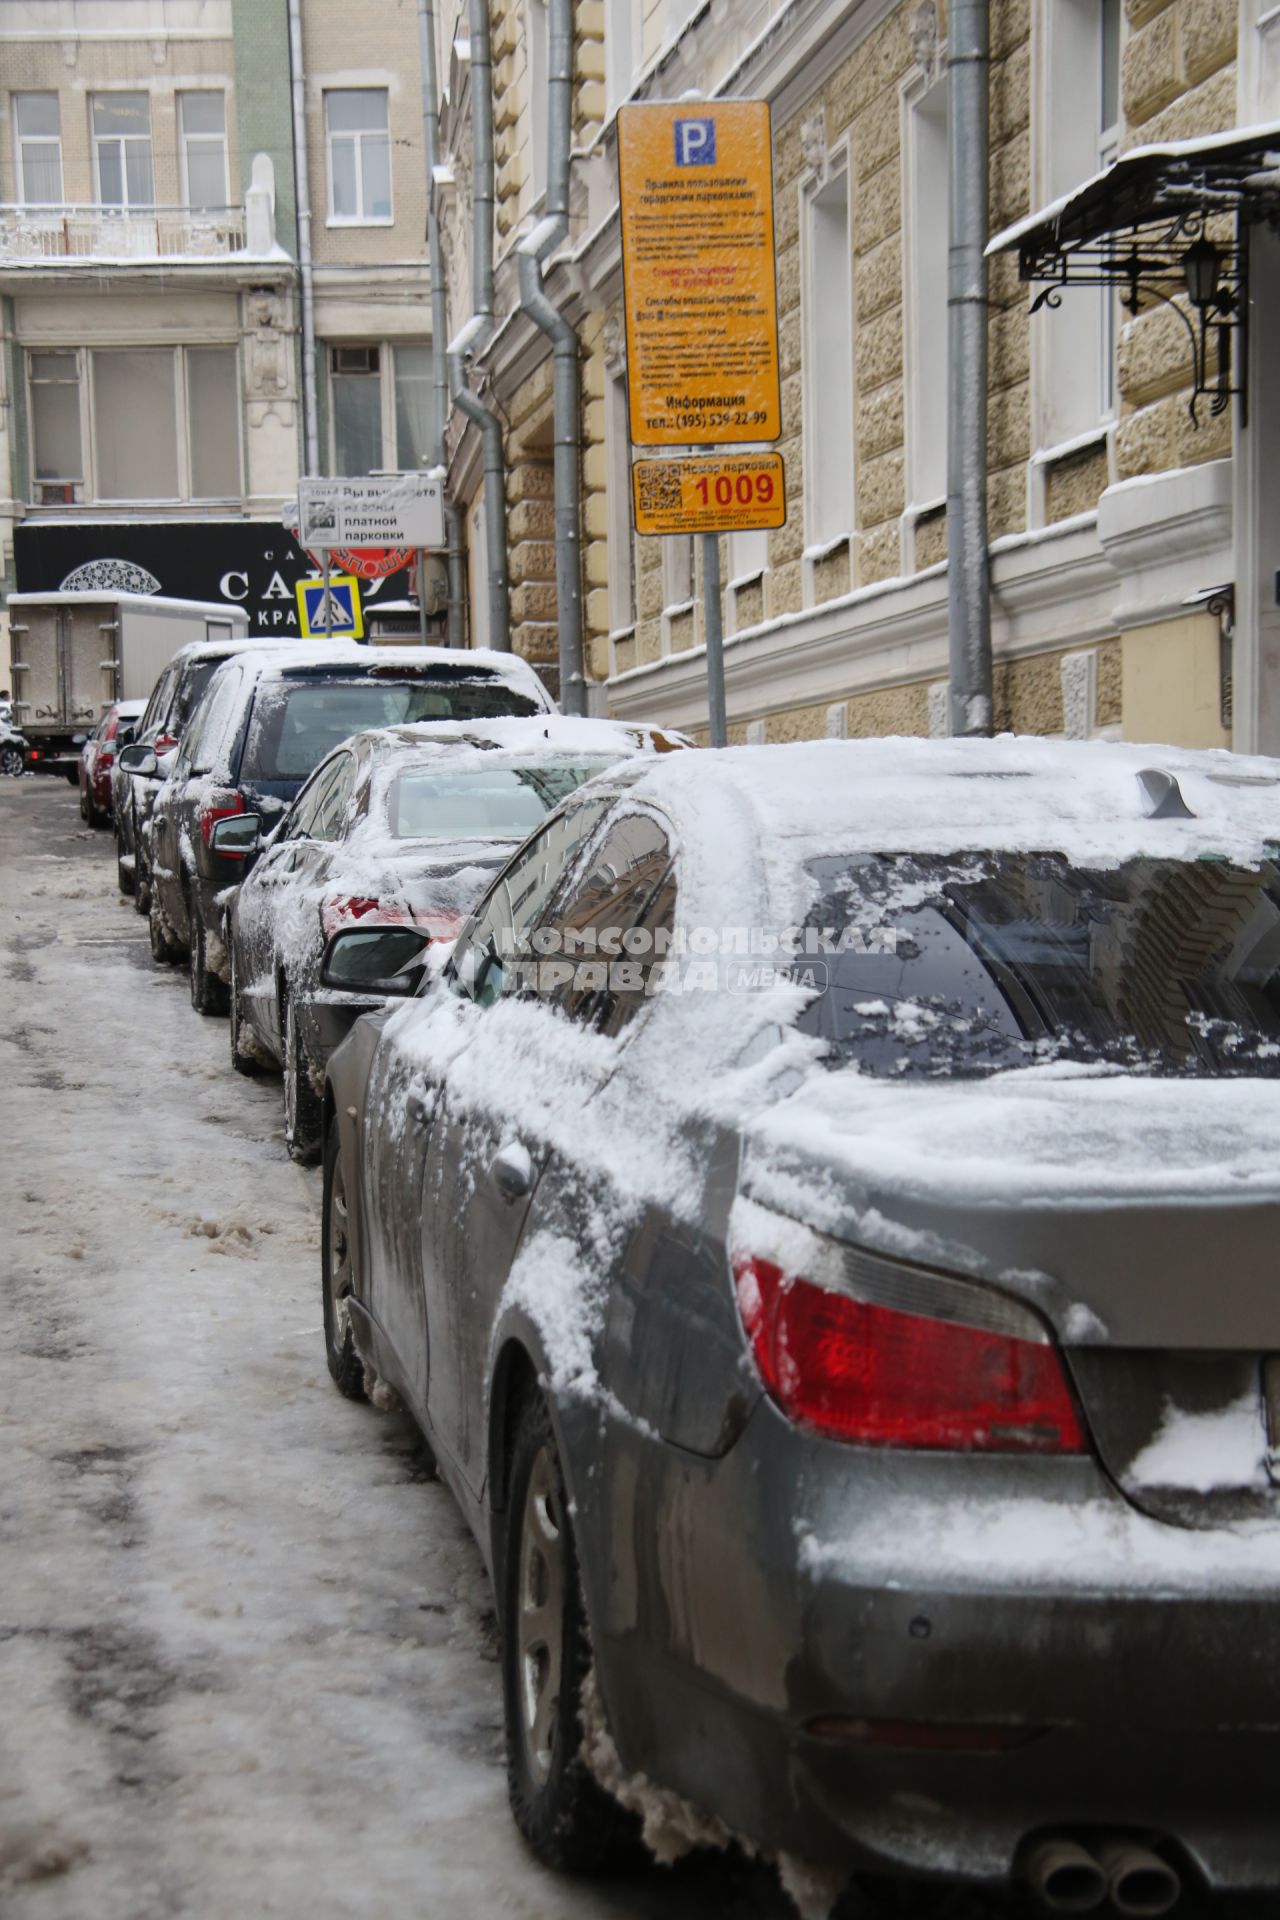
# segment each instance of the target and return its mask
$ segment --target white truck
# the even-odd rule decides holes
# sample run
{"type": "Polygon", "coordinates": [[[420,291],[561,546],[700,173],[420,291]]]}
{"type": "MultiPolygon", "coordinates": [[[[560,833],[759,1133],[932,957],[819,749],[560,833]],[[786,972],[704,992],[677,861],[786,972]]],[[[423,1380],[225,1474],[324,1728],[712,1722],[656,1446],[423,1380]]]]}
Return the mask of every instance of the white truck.
{"type": "Polygon", "coordinates": [[[29,764],[38,769],[60,771],[76,783],[79,746],[113,700],[147,698],[163,668],[180,647],[194,640],[246,637],[247,614],[226,604],[120,592],[14,593],[8,597],[13,722],[30,744],[29,764]]]}

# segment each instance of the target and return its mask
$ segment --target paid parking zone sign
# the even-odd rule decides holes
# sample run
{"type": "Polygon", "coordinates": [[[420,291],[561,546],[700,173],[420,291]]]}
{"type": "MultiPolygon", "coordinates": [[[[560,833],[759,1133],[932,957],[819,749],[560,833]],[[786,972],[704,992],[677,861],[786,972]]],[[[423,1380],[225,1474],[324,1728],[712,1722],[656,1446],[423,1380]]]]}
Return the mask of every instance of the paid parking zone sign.
{"type": "Polygon", "coordinates": [[[296,586],[301,635],[306,638],[363,638],[362,613],[358,581],[351,575],[334,575],[327,583],[322,579],[303,579],[296,586]],[[326,616],[326,593],[331,605],[326,616]]]}
{"type": "Polygon", "coordinates": [[[618,113],[618,149],[631,439],[641,446],[770,441],[781,433],[770,114],[765,101],[625,105],[618,113]]]}
{"type": "Polygon", "coordinates": [[[775,453],[750,454],[637,460],[633,469],[633,492],[636,531],[643,536],[781,529],[786,519],[785,478],[782,457],[775,453]]]}

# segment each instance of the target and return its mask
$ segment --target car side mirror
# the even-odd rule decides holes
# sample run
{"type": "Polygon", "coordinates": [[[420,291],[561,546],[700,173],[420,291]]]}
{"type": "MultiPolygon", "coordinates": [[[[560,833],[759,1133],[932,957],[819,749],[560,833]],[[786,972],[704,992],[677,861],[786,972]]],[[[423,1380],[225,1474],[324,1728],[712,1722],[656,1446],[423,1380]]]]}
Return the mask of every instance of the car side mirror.
{"type": "Polygon", "coordinates": [[[153,775],[158,771],[158,763],[156,755],[150,746],[144,743],[136,743],[125,748],[118,757],[118,762],[122,770],[130,774],[153,775]]]}
{"type": "Polygon", "coordinates": [[[325,952],[321,974],[321,985],[344,992],[408,998],[416,992],[425,974],[429,937],[418,929],[401,925],[342,929],[332,937],[325,952]]]}
{"type": "Polygon", "coordinates": [[[213,827],[210,842],[212,851],[224,857],[246,858],[259,850],[261,838],[261,816],[255,813],[243,813],[218,820],[213,827]]]}

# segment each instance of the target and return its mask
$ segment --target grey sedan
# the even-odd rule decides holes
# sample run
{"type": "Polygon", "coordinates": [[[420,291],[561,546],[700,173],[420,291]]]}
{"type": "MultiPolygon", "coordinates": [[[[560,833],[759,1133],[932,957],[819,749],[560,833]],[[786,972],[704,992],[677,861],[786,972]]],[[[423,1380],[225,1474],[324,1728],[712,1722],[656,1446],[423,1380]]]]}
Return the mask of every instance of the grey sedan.
{"type": "Polygon", "coordinates": [[[517,853],[472,915],[441,978],[398,1010],[359,1021],[328,1067],[322,1275],[329,1368],[346,1394],[400,1395],[421,1426],[487,1557],[501,1618],[511,1801],[520,1828],[545,1861],[580,1868],[603,1860],[634,1818],[691,1801],[696,1833],[741,1835],[794,1871],[1028,1881],[1051,1910],[1163,1913],[1189,1888],[1280,1888],[1274,1792],[1280,1737],[1280,1293],[1272,1268],[1280,1227],[1280,912],[1275,763],[1161,749],[1013,741],[825,743],[681,756],[614,769],[565,802],[517,853]]]}

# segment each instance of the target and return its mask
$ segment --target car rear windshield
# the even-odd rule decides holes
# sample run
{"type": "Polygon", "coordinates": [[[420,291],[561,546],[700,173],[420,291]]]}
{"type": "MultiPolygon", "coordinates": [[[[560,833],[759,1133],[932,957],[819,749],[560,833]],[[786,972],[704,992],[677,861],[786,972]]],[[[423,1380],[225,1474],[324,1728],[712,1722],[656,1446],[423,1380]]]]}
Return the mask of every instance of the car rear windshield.
{"type": "Polygon", "coordinates": [[[526,768],[482,767],[466,771],[405,771],[393,783],[388,802],[389,824],[394,837],[410,839],[459,839],[476,838],[523,839],[559,801],[610,762],[606,758],[526,768]]]}
{"type": "Polygon", "coordinates": [[[798,1025],[828,1043],[828,1062],[887,1076],[981,1075],[1044,1060],[1101,1063],[1143,1072],[1212,1076],[1280,1075],[1280,868],[1268,860],[1253,871],[1208,858],[1193,862],[1138,859],[1109,870],[1078,868],[1052,852],[943,857],[858,855],[817,859],[805,868],[819,892],[790,972],[815,991],[798,1025]]]}
{"type": "Polygon", "coordinates": [[[181,732],[194,712],[210,679],[222,661],[217,658],[194,663],[185,669],[179,682],[174,712],[170,720],[181,732]]]}
{"type": "Polygon", "coordinates": [[[261,683],[256,694],[240,772],[241,780],[303,780],[333,748],[358,731],[412,722],[532,714],[538,711],[534,701],[493,675],[434,675],[429,679],[366,677],[289,678],[261,683]]]}

